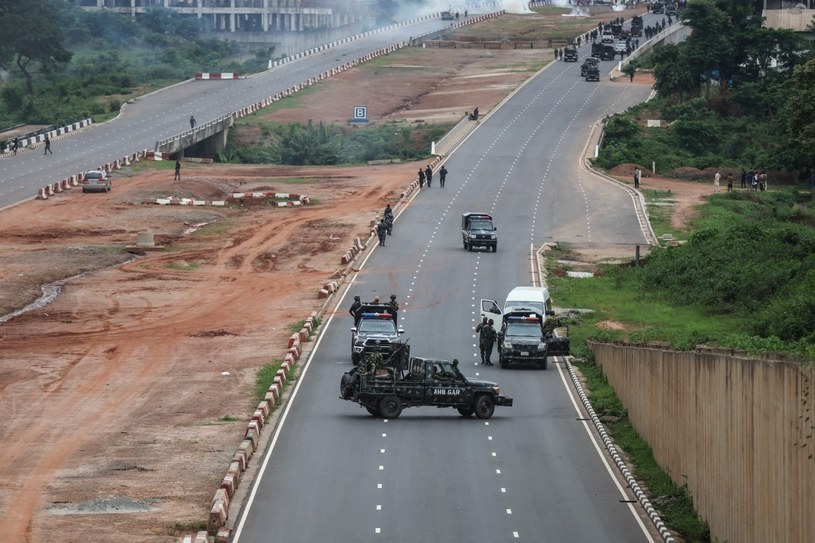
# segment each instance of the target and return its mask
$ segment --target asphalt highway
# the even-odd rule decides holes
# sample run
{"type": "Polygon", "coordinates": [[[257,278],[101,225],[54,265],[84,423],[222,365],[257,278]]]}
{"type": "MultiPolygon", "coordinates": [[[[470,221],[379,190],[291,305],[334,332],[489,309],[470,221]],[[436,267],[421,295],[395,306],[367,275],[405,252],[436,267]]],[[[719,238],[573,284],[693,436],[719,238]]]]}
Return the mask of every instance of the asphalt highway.
{"type": "MultiPolygon", "coordinates": [[[[595,120],[645,100],[651,89],[627,83],[587,83],[579,76],[579,64],[558,62],[550,65],[486,118],[445,163],[449,173],[444,190],[435,178],[432,188],[423,188],[397,216],[392,236],[365,261],[347,293],[330,316],[279,423],[248,502],[236,524],[235,542],[391,541],[544,542],[584,541],[625,543],[654,540],[653,531],[608,464],[576,404],[562,363],[550,364],[548,371],[480,366],[475,332],[482,297],[502,301],[513,286],[533,284],[532,255],[545,241],[631,245],[646,244],[629,192],[581,168],[579,157],[595,120]],[[413,355],[458,360],[465,375],[496,381],[515,402],[513,408],[497,407],[492,420],[462,419],[454,409],[407,408],[397,420],[374,418],[358,405],[338,399],[340,375],[350,368],[351,319],[347,312],[352,295],[387,298],[393,292],[401,302],[400,320],[413,355]],[[468,210],[493,213],[499,234],[498,252],[466,252],[461,245],[460,215],[468,210]]],[[[604,75],[613,63],[603,62],[604,75]]]]}

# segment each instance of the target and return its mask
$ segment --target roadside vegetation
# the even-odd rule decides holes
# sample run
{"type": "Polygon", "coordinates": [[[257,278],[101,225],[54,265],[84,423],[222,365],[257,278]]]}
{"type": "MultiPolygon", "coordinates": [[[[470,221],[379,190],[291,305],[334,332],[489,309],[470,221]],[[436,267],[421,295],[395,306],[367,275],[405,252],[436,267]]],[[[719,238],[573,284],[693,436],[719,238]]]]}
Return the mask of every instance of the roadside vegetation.
{"type": "Polygon", "coordinates": [[[698,0],[690,3],[679,17],[694,30],[684,43],[661,45],[636,64],[653,71],[657,98],[612,118],[606,128],[604,143],[596,165],[601,168],[610,168],[620,163],[655,164],[657,173],[665,176],[682,167],[748,169],[752,168],[789,172],[789,179],[806,178],[815,167],[815,55],[808,40],[793,32],[762,27],[761,6],[734,0],[698,0]],[[645,119],[661,119],[668,128],[644,128],[645,119]]]}

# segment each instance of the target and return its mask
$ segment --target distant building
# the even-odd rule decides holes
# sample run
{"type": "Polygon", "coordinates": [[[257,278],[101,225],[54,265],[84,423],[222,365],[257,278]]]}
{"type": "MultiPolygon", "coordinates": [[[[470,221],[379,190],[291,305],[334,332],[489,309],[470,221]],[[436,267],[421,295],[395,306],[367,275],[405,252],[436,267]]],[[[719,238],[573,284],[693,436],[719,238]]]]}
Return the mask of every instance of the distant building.
{"type": "Polygon", "coordinates": [[[368,21],[368,4],[363,0],[346,0],[342,2],[327,0],[70,0],[73,4],[88,10],[108,10],[137,17],[149,8],[160,7],[171,9],[181,14],[200,18],[205,32],[298,32],[314,30],[331,30],[368,21]]]}
{"type": "Polygon", "coordinates": [[[764,0],[764,6],[762,15],[765,19],[765,26],[769,28],[782,29],[787,29],[799,32],[808,32],[807,27],[813,24],[813,17],[815,17],[815,0],[764,0]]]}

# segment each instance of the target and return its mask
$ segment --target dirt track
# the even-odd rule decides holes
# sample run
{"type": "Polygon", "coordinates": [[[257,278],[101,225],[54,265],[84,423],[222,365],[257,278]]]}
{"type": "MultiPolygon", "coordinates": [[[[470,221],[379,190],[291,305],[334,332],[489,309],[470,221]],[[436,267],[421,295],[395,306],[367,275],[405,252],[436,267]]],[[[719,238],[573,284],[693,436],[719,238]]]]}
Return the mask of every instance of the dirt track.
{"type": "MultiPolygon", "coordinates": [[[[340,266],[340,258],[356,236],[367,237],[367,223],[411,181],[418,164],[340,168],[301,168],[184,164],[182,183],[173,183],[171,170],[124,171],[114,175],[114,190],[107,194],[66,193],[45,201],[31,201],[0,213],[0,316],[34,301],[41,285],[68,277],[55,301],[0,324],[0,431],[0,506],[5,541],[59,542],[116,541],[168,542],[202,527],[213,491],[222,477],[255,404],[252,397],[256,369],[272,359],[282,357],[290,326],[321,306],[317,291],[340,266]],[[262,206],[228,208],[161,206],[147,203],[159,196],[191,196],[211,200],[233,189],[305,193],[317,203],[296,210],[262,206]],[[136,257],[122,250],[148,229],[164,249],[136,257]]],[[[378,118],[450,119],[477,105],[484,114],[530,74],[518,70],[519,62],[534,65],[542,51],[496,51],[430,49],[410,52],[410,70],[403,58],[375,71],[348,70],[302,100],[299,107],[267,116],[277,121],[340,120],[322,116],[324,103],[342,112],[363,101],[378,118]],[[399,89],[391,93],[376,92],[382,88],[399,89]]]]}

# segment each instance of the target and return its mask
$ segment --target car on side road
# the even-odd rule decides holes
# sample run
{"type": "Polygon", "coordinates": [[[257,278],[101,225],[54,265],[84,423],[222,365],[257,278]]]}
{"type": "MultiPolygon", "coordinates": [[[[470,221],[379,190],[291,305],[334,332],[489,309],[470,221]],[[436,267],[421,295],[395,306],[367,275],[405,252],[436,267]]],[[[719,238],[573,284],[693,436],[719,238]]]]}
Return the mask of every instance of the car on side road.
{"type": "Polygon", "coordinates": [[[111,180],[109,174],[103,170],[90,170],[84,174],[82,182],[82,192],[107,192],[111,190],[112,186],[111,180]]]}

